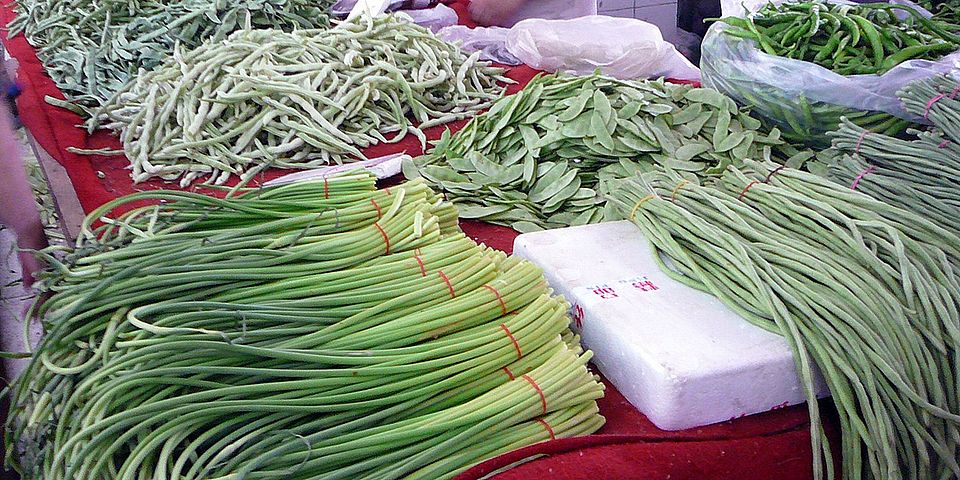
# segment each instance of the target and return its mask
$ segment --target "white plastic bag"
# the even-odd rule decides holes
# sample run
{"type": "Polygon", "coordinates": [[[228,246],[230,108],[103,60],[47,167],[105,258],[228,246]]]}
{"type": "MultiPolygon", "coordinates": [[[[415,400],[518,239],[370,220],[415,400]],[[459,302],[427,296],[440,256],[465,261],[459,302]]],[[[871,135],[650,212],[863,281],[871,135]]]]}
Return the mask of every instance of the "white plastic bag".
{"type": "Polygon", "coordinates": [[[508,51],[506,47],[506,40],[509,29],[498,27],[484,27],[470,28],[460,25],[443,28],[437,33],[438,37],[447,42],[459,44],[461,49],[468,53],[481,52],[480,59],[486,61],[491,61],[506,65],[519,65],[523,63],[508,51]]]}
{"type": "MultiPolygon", "coordinates": [[[[906,112],[895,94],[908,83],[935,75],[956,71],[960,66],[960,52],[955,52],[936,61],[918,60],[907,61],[880,75],[856,75],[844,76],[810,62],[770,55],[757,48],[753,41],[736,38],[722,32],[728,27],[719,21],[709,29],[703,41],[701,63],[704,85],[722,91],[742,105],[751,105],[753,112],[768,123],[780,127],[787,138],[819,147],[829,146],[830,138],[825,134],[836,129],[841,116],[848,116],[855,112],[878,112],[917,122],[924,120],[906,112]]],[[[746,6],[760,9],[770,1],[751,0],[746,6]]],[[[905,0],[892,2],[919,8],[905,0]]],[[[842,0],[827,0],[833,3],[852,3],[842,0]]]]}
{"type": "Polygon", "coordinates": [[[567,20],[554,20],[532,19],[520,22],[509,31],[506,41],[507,50],[521,61],[532,67],[550,72],[560,71],[577,75],[588,75],[599,69],[603,74],[622,79],[628,79],[664,77],[687,80],[700,80],[700,71],[677,51],[675,47],[664,40],[658,26],[639,20],[602,16],[589,16],[567,20]]]}

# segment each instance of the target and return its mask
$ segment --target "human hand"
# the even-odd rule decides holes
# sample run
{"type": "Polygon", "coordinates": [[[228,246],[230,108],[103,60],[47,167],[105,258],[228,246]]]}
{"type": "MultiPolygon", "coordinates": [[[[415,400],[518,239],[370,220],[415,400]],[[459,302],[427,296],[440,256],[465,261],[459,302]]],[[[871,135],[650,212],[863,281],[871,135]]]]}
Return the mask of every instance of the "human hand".
{"type": "Polygon", "coordinates": [[[512,16],[521,8],[526,0],[472,0],[469,5],[469,12],[472,19],[480,25],[487,26],[508,26],[507,23],[512,16]]]}

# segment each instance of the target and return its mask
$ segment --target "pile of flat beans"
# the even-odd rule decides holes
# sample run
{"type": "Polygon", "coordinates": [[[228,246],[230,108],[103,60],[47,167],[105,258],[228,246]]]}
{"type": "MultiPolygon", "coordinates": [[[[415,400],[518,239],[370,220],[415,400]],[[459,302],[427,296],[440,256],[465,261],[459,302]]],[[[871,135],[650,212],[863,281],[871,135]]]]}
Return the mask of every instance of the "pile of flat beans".
{"type": "Polygon", "coordinates": [[[933,60],[958,49],[960,38],[954,34],[941,22],[925,18],[916,10],[907,6],[882,3],[854,5],[831,4],[820,1],[766,5],[754,15],[746,18],[728,17],[718,20],[727,24],[726,34],[755,41],[764,52],[773,55],[811,62],[843,75],[868,74],[881,74],[907,60],[916,59],[933,60]],[[900,19],[897,14],[902,12],[906,18],[900,19]]]}
{"type": "Polygon", "coordinates": [[[503,71],[464,53],[401,15],[387,15],[375,19],[363,18],[324,30],[304,30],[287,33],[275,30],[242,30],[221,41],[209,42],[194,50],[177,50],[163,66],[138,78],[94,114],[87,127],[119,129],[124,151],[131,163],[135,183],[158,177],[167,180],[180,179],[182,187],[203,176],[209,183],[222,184],[235,174],[254,173],[268,167],[302,169],[366,158],[360,150],[373,144],[399,142],[410,133],[426,145],[425,128],[472,117],[501,97],[509,80],[502,76],[503,71]]]}

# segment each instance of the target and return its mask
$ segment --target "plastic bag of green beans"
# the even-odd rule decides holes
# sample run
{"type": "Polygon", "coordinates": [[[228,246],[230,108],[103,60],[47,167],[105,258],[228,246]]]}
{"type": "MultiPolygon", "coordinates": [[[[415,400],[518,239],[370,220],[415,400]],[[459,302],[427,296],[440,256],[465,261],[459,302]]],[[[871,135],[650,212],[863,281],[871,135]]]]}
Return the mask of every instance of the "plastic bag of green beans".
{"type": "Polygon", "coordinates": [[[928,19],[928,12],[905,5],[882,4],[856,5],[846,1],[765,3],[745,16],[726,17],[712,26],[704,38],[701,63],[703,83],[728,95],[770,124],[779,127],[788,139],[818,147],[829,146],[828,132],[836,129],[842,116],[871,131],[893,135],[903,132],[913,122],[923,123],[923,119],[905,112],[895,93],[909,83],[960,68],[960,38],[940,29],[928,19]]]}

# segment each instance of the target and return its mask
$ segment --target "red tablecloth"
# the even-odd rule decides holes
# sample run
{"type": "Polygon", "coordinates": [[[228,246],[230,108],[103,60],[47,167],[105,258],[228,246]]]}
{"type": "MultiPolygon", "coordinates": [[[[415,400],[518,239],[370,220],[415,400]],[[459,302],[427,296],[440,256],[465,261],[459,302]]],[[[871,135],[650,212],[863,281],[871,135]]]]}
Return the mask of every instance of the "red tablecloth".
{"type": "MultiPolygon", "coordinates": [[[[550,456],[521,465],[496,476],[498,480],[542,478],[573,479],[750,479],[807,479],[812,477],[809,420],[804,407],[794,407],[687,431],[667,432],[658,429],[624,399],[608,381],[606,397],[600,401],[600,410],[608,422],[597,435],[575,439],[564,439],[533,446],[487,462],[461,475],[457,480],[472,480],[533,455],[546,453],[550,456]]],[[[5,49],[20,62],[19,79],[25,90],[18,102],[21,121],[29,129],[43,149],[64,166],[75,188],[83,209],[88,212],[109,200],[140,190],[174,186],[157,181],[134,186],[128,176],[127,161],[122,157],[83,156],[68,152],[67,147],[119,149],[118,139],[105,131],[90,135],[75,126],[82,122],[76,114],[46,104],[45,96],[64,98],[45,72],[36,55],[22,35],[8,40],[4,34],[5,49]]],[[[510,229],[474,222],[463,222],[463,228],[471,237],[492,247],[510,252],[516,233],[510,229]]],[[[399,144],[374,147],[364,153],[375,156],[404,151],[413,155],[421,153],[419,145],[412,139],[399,144]]],[[[509,76],[519,82],[509,92],[515,92],[538,72],[526,67],[510,69],[509,76]]],[[[5,25],[15,16],[9,7],[0,7],[0,22],[5,25]]],[[[467,0],[459,0],[450,4],[466,19],[467,0]]],[[[442,127],[427,132],[429,138],[438,138],[442,127]]],[[[270,172],[264,178],[274,178],[283,172],[270,172]]],[[[450,127],[454,129],[462,127],[461,123],[450,127]]]]}

